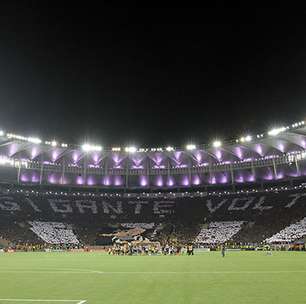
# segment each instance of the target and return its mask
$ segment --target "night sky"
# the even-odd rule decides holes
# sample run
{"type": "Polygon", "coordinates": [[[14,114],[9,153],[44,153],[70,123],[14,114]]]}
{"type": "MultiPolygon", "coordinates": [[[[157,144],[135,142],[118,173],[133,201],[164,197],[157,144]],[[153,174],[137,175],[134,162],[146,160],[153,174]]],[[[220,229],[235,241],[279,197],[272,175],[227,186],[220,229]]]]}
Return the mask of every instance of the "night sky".
{"type": "Polygon", "coordinates": [[[85,2],[79,8],[67,1],[66,7],[57,6],[53,1],[33,1],[33,5],[14,4],[10,1],[2,1],[0,12],[0,127],[8,131],[71,143],[82,144],[85,140],[106,146],[133,144],[152,147],[170,145],[183,145],[188,142],[205,143],[217,138],[226,139],[252,132],[260,132],[278,124],[289,123],[306,118],[306,13],[302,10],[291,11],[287,8],[268,10],[251,8],[237,9],[213,8],[202,9],[128,8],[112,7],[106,4],[94,7],[85,2]]]}

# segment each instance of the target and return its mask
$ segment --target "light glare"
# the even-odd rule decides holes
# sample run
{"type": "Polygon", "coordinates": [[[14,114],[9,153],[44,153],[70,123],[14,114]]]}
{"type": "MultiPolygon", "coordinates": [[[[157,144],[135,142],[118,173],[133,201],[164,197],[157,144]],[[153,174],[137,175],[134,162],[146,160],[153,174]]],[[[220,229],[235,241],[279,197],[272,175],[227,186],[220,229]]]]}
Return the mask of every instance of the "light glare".
{"type": "Polygon", "coordinates": [[[137,150],[137,148],[133,146],[129,146],[131,147],[126,147],[125,150],[125,152],[130,153],[135,153],[137,150]]]}
{"type": "Polygon", "coordinates": [[[213,143],[213,147],[218,148],[222,146],[222,142],[219,140],[215,140],[213,143]]]}
{"type": "Polygon", "coordinates": [[[195,150],[196,149],[196,145],[192,144],[188,144],[187,146],[186,144],[186,149],[190,151],[195,150]]]}

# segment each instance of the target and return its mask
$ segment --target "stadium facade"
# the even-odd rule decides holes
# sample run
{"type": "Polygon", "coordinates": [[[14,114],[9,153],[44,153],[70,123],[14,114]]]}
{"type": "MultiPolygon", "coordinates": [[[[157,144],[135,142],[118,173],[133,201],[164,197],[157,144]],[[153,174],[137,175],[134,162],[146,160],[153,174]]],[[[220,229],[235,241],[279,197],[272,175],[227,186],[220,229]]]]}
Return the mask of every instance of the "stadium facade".
{"type": "Polygon", "coordinates": [[[276,128],[266,133],[253,136],[248,135],[229,142],[216,141],[210,145],[197,146],[191,143],[183,148],[168,147],[143,149],[132,147],[103,149],[99,146],[86,143],[81,146],[70,145],[7,133],[0,131],[0,247],[10,247],[28,250],[27,244],[40,244],[42,249],[52,245],[110,245],[118,238],[167,242],[171,240],[178,244],[194,243],[198,246],[214,247],[224,243],[241,244],[287,244],[287,247],[303,244],[305,250],[306,222],[305,214],[306,206],[306,128],[304,122],[299,122],[287,127],[276,128]]]}
{"type": "Polygon", "coordinates": [[[306,128],[303,120],[286,127],[277,128],[265,133],[254,136],[248,135],[235,140],[224,143],[216,141],[211,145],[204,145],[198,146],[190,144],[183,148],[175,148],[171,147],[161,148],[138,149],[134,147],[103,149],[99,146],[87,144],[80,146],[60,144],[55,141],[48,141],[44,142],[37,138],[20,136],[10,133],[0,132],[0,178],[1,182],[23,185],[56,185],[76,187],[89,187],[105,189],[140,189],[144,190],[165,189],[189,189],[213,187],[236,187],[241,185],[268,184],[278,183],[282,181],[292,183],[302,180],[306,175],[306,128]]]}

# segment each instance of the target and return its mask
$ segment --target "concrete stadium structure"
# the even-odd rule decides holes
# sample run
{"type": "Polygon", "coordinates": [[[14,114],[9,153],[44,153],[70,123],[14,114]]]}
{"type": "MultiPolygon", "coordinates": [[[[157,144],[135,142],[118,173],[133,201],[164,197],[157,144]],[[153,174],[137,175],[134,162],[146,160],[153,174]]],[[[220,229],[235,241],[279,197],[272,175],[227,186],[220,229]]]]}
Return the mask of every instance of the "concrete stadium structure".
{"type": "Polygon", "coordinates": [[[242,185],[266,184],[284,181],[293,184],[297,179],[300,183],[306,175],[306,129],[304,121],[285,127],[277,128],[265,133],[252,136],[248,135],[228,142],[215,141],[212,145],[198,145],[190,144],[183,148],[166,147],[162,148],[139,148],[133,147],[104,149],[100,146],[85,144],[81,146],[74,145],[60,144],[55,141],[43,141],[34,137],[26,137],[0,131],[0,181],[4,183],[39,185],[47,185],[120,189],[166,189],[221,187],[236,187],[242,185]]]}

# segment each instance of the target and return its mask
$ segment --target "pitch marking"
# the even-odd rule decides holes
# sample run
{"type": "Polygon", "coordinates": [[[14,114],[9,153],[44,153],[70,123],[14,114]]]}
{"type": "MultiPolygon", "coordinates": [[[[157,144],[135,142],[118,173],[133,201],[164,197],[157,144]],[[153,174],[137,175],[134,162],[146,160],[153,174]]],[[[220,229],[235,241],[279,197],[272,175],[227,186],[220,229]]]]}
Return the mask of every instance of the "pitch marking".
{"type": "Polygon", "coordinates": [[[142,274],[147,274],[151,275],[158,274],[162,275],[163,274],[203,274],[273,274],[302,273],[306,273],[306,270],[278,270],[264,271],[266,270],[260,271],[247,271],[249,270],[243,271],[194,271],[196,272],[190,271],[184,271],[180,272],[176,271],[146,271],[148,272],[140,271],[129,271],[131,272],[123,271],[108,271],[88,270],[84,269],[83,271],[77,270],[79,271],[58,270],[60,271],[40,270],[19,270],[21,271],[15,270],[4,270],[0,271],[0,273],[16,273],[23,274],[21,273],[50,274],[93,274],[106,275],[125,274],[129,275],[142,274]]]}
{"type": "Polygon", "coordinates": [[[83,304],[87,302],[86,300],[73,300],[55,299],[21,299],[0,299],[0,303],[1,301],[10,302],[63,302],[65,303],[70,302],[68,303],[73,302],[77,304],[83,304]]]}

